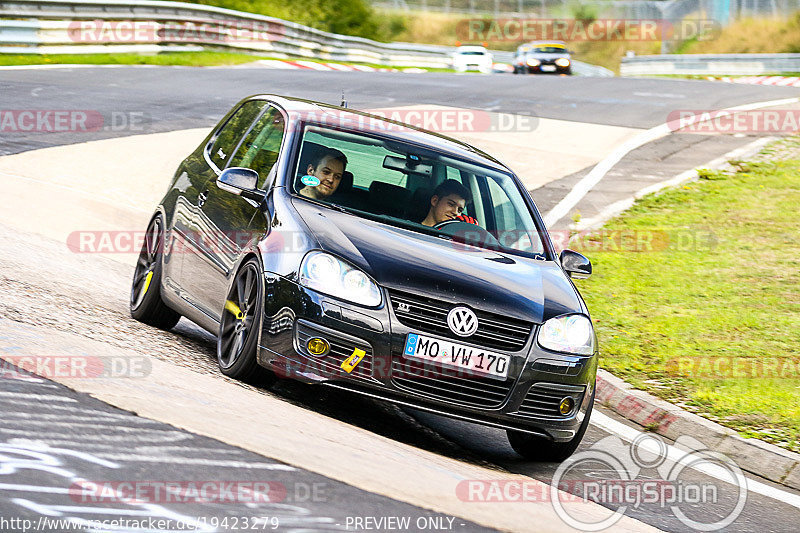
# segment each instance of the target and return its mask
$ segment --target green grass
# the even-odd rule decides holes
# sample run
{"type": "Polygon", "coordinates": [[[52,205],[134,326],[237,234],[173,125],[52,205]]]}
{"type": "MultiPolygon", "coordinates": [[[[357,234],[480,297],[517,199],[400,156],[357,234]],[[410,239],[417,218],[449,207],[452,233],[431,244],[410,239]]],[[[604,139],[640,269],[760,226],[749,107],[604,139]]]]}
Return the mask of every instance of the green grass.
{"type": "Polygon", "coordinates": [[[109,64],[132,65],[169,65],[194,66],[235,65],[255,61],[266,57],[240,53],[209,51],[200,52],[176,52],[153,54],[137,54],[133,53],[117,54],[64,54],[50,55],[28,54],[0,54],[0,65],[9,66],[20,65],[59,64],[109,64]]]}
{"type": "MultiPolygon", "coordinates": [[[[181,66],[218,66],[242,64],[264,59],[283,59],[273,57],[231,52],[209,51],[200,52],[174,52],[154,54],[137,54],[133,53],[117,54],[67,54],[49,55],[27,54],[0,54],[0,66],[8,66],[54,64],[142,65],[181,66]]],[[[337,61],[331,61],[309,58],[294,58],[290,60],[300,60],[315,62],[321,62],[344,63],[337,61]]],[[[453,69],[425,67],[425,71],[436,72],[453,72],[453,69]]],[[[356,63],[350,62],[346,64],[356,64],[378,68],[389,68],[384,65],[368,63],[356,63]]],[[[400,70],[407,67],[399,67],[400,70]]]]}
{"type": "MultiPolygon", "coordinates": [[[[601,347],[601,366],[643,389],[735,429],[745,436],[755,436],[800,452],[800,244],[800,225],[797,215],[800,198],[800,160],[768,162],[738,162],[738,172],[703,172],[701,180],[643,199],[622,216],[609,222],[598,240],[582,239],[584,252],[593,262],[595,274],[579,286],[593,315],[601,347]],[[626,251],[614,250],[615,230],[640,237],[638,252],[629,239],[626,251]],[[729,361],[736,363],[734,373],[727,373],[723,365],[729,361]],[[768,365],[765,371],[758,370],[759,363],[768,365]]],[[[796,138],[792,140],[796,150],[800,143],[796,138]]]]}

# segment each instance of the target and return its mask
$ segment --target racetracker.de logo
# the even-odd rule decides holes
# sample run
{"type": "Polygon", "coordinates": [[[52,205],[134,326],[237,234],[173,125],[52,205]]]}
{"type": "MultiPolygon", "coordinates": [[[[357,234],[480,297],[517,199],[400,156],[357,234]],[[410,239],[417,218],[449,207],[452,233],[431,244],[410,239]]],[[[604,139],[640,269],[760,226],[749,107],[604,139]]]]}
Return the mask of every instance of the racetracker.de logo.
{"type": "Polygon", "coordinates": [[[793,133],[800,130],[800,110],[794,109],[774,110],[747,110],[743,111],[722,109],[724,110],[675,110],[669,113],[667,120],[667,125],[672,132],[692,133],[745,133],[793,133]]]}
{"type": "Polygon", "coordinates": [[[20,134],[33,133],[89,133],[101,131],[121,132],[130,131],[138,132],[145,131],[145,125],[151,121],[149,115],[143,112],[117,111],[110,111],[106,115],[96,110],[61,110],[29,109],[27,110],[0,110],[0,133],[16,133],[20,134]]]}
{"type": "Polygon", "coordinates": [[[93,481],[83,480],[72,484],[69,490],[70,498],[77,503],[176,504],[262,504],[279,503],[287,500],[287,488],[283,483],[271,481],[221,481],[217,480],[197,481],[170,481],[166,480],[142,481],[93,481]]]}
{"type": "Polygon", "coordinates": [[[709,40],[715,38],[721,30],[720,24],[714,20],[696,19],[685,19],[677,21],[662,19],[598,19],[591,21],[572,19],[504,18],[496,19],[477,18],[460,20],[456,27],[456,33],[458,40],[466,42],[478,42],[511,43],[545,40],[553,40],[574,42],[617,41],[647,41],[651,42],[697,40],[709,40]]]}
{"type": "Polygon", "coordinates": [[[380,132],[405,130],[407,125],[438,133],[450,134],[457,133],[488,132],[509,133],[534,131],[538,126],[538,117],[530,113],[493,113],[481,110],[414,106],[414,107],[366,109],[370,116],[355,112],[326,110],[322,112],[307,112],[301,113],[303,121],[322,124],[333,127],[355,128],[364,131],[380,132]]]}
{"type": "Polygon", "coordinates": [[[157,22],[153,21],[112,21],[99,19],[91,21],[74,21],[69,24],[68,33],[70,40],[77,43],[161,43],[165,42],[176,43],[226,43],[269,42],[280,38],[284,32],[284,25],[266,21],[226,21],[210,20],[157,22]]]}
{"type": "Polygon", "coordinates": [[[67,378],[72,379],[139,379],[149,376],[152,370],[152,360],[146,356],[102,356],[80,355],[19,355],[7,354],[0,361],[0,378],[15,379],[25,377],[28,372],[49,379],[67,378]]]}

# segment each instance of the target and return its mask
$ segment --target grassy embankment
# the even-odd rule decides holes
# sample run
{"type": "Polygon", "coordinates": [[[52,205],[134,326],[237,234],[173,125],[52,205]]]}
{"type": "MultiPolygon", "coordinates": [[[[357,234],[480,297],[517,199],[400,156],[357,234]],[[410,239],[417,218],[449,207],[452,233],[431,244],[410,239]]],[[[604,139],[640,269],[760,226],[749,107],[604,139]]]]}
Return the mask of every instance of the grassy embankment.
{"type": "Polygon", "coordinates": [[[739,431],[744,436],[757,437],[800,452],[800,230],[796,208],[800,200],[800,137],[785,140],[780,151],[792,150],[795,160],[737,162],[735,172],[707,172],[696,182],[644,198],[625,214],[609,222],[595,240],[581,239],[583,250],[594,263],[595,274],[578,284],[593,315],[601,345],[601,366],[636,386],[739,431]],[[619,235],[628,235],[630,245],[618,250],[619,235]],[[635,246],[633,236],[653,246],[635,246]]]}

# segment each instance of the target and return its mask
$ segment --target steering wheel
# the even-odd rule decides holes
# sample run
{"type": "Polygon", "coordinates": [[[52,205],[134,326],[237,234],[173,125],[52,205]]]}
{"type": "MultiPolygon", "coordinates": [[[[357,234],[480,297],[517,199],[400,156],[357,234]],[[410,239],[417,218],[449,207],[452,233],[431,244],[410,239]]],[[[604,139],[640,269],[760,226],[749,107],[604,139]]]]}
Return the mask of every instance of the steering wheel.
{"type": "Polygon", "coordinates": [[[467,223],[463,221],[458,219],[450,219],[439,223],[433,226],[434,229],[441,229],[459,223],[467,223]]]}

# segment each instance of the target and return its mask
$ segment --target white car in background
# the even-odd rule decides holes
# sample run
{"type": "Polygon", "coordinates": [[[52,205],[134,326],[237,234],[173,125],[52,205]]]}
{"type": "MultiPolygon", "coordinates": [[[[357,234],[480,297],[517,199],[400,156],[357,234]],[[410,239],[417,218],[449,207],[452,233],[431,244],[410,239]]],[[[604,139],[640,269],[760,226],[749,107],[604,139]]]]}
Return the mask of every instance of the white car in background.
{"type": "Polygon", "coordinates": [[[459,46],[456,50],[453,56],[453,67],[457,72],[464,72],[474,70],[487,74],[492,72],[493,66],[493,58],[491,53],[483,46],[459,46]]]}

